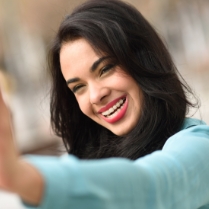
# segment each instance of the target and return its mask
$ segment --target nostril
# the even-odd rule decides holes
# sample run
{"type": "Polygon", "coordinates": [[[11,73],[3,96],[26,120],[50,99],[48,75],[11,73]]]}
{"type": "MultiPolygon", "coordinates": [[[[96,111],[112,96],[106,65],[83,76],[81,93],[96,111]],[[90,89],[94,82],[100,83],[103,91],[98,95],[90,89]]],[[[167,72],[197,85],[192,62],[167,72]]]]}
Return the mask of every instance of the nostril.
{"type": "Polygon", "coordinates": [[[107,96],[105,95],[99,100],[101,101],[107,96]]]}
{"type": "Polygon", "coordinates": [[[90,92],[90,98],[91,104],[97,104],[103,101],[110,93],[110,89],[106,87],[102,87],[98,86],[98,83],[96,87],[95,85],[94,88],[91,88],[89,94],[90,92]]]}

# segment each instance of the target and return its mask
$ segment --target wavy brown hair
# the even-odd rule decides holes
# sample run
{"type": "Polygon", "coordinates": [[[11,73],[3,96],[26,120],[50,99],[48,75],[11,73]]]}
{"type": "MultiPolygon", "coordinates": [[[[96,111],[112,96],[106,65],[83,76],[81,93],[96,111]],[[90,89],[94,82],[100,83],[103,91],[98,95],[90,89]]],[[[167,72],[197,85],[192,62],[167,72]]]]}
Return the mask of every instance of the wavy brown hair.
{"type": "Polygon", "coordinates": [[[150,153],[156,150],[161,149],[167,139],[180,130],[189,106],[194,106],[187,100],[186,94],[192,94],[190,89],[180,77],[168,51],[156,32],[153,28],[137,9],[130,5],[118,0],[90,0],[79,6],[69,15],[62,22],[53,44],[50,55],[50,70],[52,77],[51,108],[51,121],[52,127],[56,134],[62,138],[68,153],[73,154],[81,158],[87,158],[126,157],[126,158],[135,159],[150,153]],[[119,65],[126,69],[127,73],[135,79],[143,93],[144,98],[142,110],[140,118],[134,129],[124,136],[117,136],[95,122],[83,114],[80,109],[74,95],[67,86],[64,78],[61,72],[59,55],[63,43],[75,40],[79,38],[85,38],[97,53],[101,52],[114,57],[119,65]]]}

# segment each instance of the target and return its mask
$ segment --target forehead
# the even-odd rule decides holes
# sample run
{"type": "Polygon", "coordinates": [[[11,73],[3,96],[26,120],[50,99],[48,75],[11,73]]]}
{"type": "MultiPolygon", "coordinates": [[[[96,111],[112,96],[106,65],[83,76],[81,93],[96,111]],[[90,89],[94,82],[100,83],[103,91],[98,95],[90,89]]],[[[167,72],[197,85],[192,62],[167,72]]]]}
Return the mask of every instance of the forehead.
{"type": "Polygon", "coordinates": [[[75,72],[79,73],[81,70],[85,70],[90,68],[93,63],[97,60],[99,56],[98,55],[91,46],[85,39],[81,38],[73,41],[63,43],[63,44],[60,51],[60,63],[62,72],[65,78],[66,78],[67,75],[70,76],[70,74],[74,74],[75,72]]]}
{"type": "Polygon", "coordinates": [[[92,47],[85,39],[81,38],[73,41],[65,42],[62,44],[60,52],[60,62],[65,61],[66,56],[69,60],[69,58],[72,60],[71,58],[74,58],[78,56],[84,56],[83,58],[90,55],[96,55],[96,53],[92,47]]]}

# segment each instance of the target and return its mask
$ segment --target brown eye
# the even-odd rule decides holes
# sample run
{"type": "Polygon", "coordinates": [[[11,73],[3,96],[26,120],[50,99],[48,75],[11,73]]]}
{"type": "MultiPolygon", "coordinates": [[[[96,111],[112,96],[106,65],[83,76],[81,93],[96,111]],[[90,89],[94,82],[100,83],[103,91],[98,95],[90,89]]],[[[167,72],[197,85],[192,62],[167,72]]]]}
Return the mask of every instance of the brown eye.
{"type": "Polygon", "coordinates": [[[72,92],[75,93],[81,88],[85,85],[77,85],[72,88],[72,92]]]}
{"type": "Polygon", "coordinates": [[[115,65],[116,64],[110,64],[108,65],[107,65],[101,69],[100,73],[100,77],[101,76],[111,70],[115,65]]]}

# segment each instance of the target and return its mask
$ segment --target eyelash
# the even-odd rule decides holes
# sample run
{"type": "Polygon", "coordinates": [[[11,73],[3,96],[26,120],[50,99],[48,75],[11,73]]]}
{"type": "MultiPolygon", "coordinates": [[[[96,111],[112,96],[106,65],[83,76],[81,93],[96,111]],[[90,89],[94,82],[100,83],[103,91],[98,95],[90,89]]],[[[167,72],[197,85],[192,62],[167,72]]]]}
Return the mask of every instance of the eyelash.
{"type": "Polygon", "coordinates": [[[74,87],[73,86],[72,92],[75,93],[76,93],[76,91],[80,89],[80,88],[84,86],[85,85],[78,85],[74,87]]]}
{"type": "Polygon", "coordinates": [[[100,77],[101,76],[106,73],[110,70],[116,65],[114,64],[111,64],[107,65],[101,69],[100,73],[100,77]]]}

